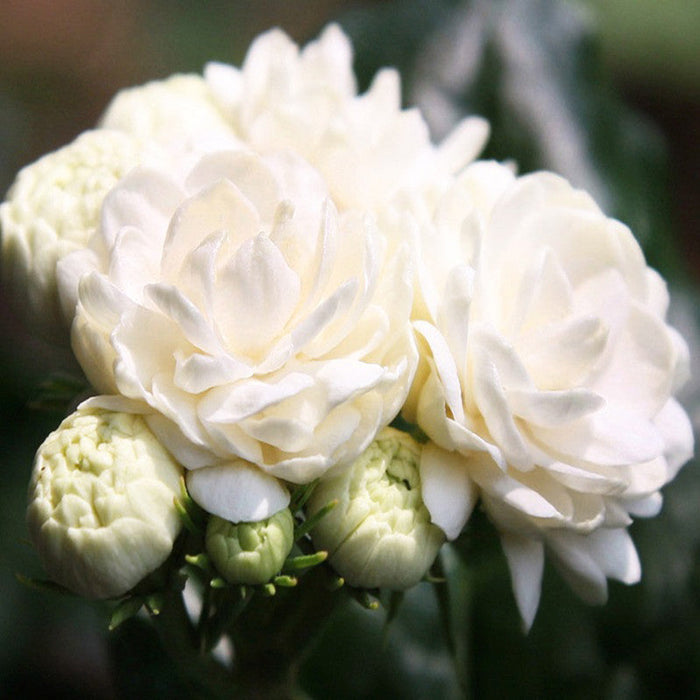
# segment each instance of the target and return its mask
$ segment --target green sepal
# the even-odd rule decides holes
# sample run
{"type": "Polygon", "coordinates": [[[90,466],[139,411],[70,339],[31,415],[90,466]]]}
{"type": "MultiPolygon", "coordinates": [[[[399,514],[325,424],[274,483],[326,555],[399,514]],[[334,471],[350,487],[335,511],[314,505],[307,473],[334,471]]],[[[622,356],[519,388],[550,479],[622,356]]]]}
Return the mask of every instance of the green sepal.
{"type": "Polygon", "coordinates": [[[319,522],[324,517],[338,505],[338,499],[333,499],[328,503],[303,522],[295,527],[294,536],[295,541],[299,540],[312,530],[319,522]]]}
{"type": "Polygon", "coordinates": [[[310,568],[322,563],[328,558],[328,552],[324,551],[319,551],[312,554],[292,557],[287,559],[282,570],[293,571],[310,568]]]}
{"type": "Polygon", "coordinates": [[[363,608],[370,610],[376,610],[380,608],[381,603],[378,597],[378,591],[374,592],[365,589],[361,589],[346,587],[350,594],[363,608]]]}
{"type": "Polygon", "coordinates": [[[149,611],[153,615],[158,615],[161,611],[165,602],[165,594],[162,592],[154,592],[146,597],[145,604],[149,611]]]}
{"type": "Polygon", "coordinates": [[[314,480],[313,482],[297,486],[294,490],[291,496],[289,508],[293,514],[295,513],[303,508],[314,489],[318,481],[319,480],[314,480]]]}
{"type": "Polygon", "coordinates": [[[191,497],[187,489],[184,476],[180,476],[180,496],[174,498],[174,504],[183,524],[188,531],[195,535],[201,535],[205,532],[208,515],[191,497]]]}
{"type": "Polygon", "coordinates": [[[213,569],[209,556],[205,553],[200,553],[195,555],[185,555],[185,561],[189,564],[198,568],[205,572],[210,573],[214,570],[213,569]]]}
{"type": "Polygon", "coordinates": [[[127,620],[135,616],[140,610],[146,601],[143,596],[130,596],[118,603],[111,616],[109,626],[109,631],[113,630],[127,620]]]}
{"type": "Polygon", "coordinates": [[[272,583],[276,586],[286,588],[291,588],[297,586],[298,580],[296,577],[287,575],[279,575],[272,578],[272,583]]]}

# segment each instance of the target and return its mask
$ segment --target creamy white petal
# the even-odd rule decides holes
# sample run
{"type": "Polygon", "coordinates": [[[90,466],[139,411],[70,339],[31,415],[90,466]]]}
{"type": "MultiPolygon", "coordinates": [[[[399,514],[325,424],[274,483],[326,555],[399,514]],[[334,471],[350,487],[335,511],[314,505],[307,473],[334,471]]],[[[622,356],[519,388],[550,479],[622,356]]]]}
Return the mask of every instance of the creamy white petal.
{"type": "Polygon", "coordinates": [[[414,327],[428,342],[433,359],[435,368],[438,374],[445,402],[455,420],[461,423],[465,420],[465,416],[462,401],[458,371],[445,339],[435,326],[422,321],[415,321],[414,327]]]}
{"type": "Polygon", "coordinates": [[[536,433],[539,440],[549,445],[552,450],[561,454],[602,465],[623,465],[647,462],[663,453],[664,444],[658,429],[650,422],[611,405],[606,405],[594,414],[567,425],[566,430],[562,431],[555,428],[538,427],[536,433]]]}
{"type": "Polygon", "coordinates": [[[468,117],[459,122],[455,127],[441,143],[438,150],[438,156],[446,170],[451,173],[455,173],[477,157],[484,147],[489,137],[490,129],[488,121],[479,117],[468,117]]]}
{"type": "Polygon", "coordinates": [[[587,603],[593,605],[601,605],[607,601],[607,583],[605,574],[600,565],[590,553],[587,544],[592,534],[580,535],[563,531],[548,532],[547,541],[547,546],[553,557],[554,562],[562,575],[577,595],[587,603]]]}
{"type": "Polygon", "coordinates": [[[222,352],[222,345],[214,331],[200,311],[177,287],[167,284],[160,283],[148,285],[144,288],[145,296],[166,316],[181,329],[183,334],[189,343],[203,351],[215,354],[222,352]]]}
{"type": "Polygon", "coordinates": [[[526,631],[530,629],[539,605],[542,578],[544,566],[544,545],[539,540],[521,537],[511,533],[502,533],[501,542],[510,569],[513,590],[518,608],[526,631]]]}
{"type": "Polygon", "coordinates": [[[257,235],[260,229],[260,217],[255,208],[235,184],[227,180],[219,180],[211,184],[196,196],[181,201],[180,205],[170,221],[167,236],[162,247],[161,273],[164,279],[176,281],[179,277],[180,269],[190,252],[198,247],[213,234],[222,231],[226,232],[225,242],[229,250],[235,250],[238,246],[251,237],[257,235]]]}
{"type": "Polygon", "coordinates": [[[669,399],[662,409],[654,418],[654,424],[660,432],[665,442],[664,455],[669,468],[668,479],[674,478],[681,466],[692,458],[694,450],[694,438],[692,426],[688,415],[678,401],[674,399],[669,399]]]}
{"type": "Polygon", "coordinates": [[[107,249],[111,249],[120,230],[127,225],[149,231],[154,240],[155,247],[165,239],[169,219],[183,197],[183,191],[172,178],[156,169],[138,168],[129,173],[106,197],[102,206],[100,225],[98,235],[107,249]]]}
{"type": "Polygon", "coordinates": [[[188,491],[194,500],[209,513],[233,522],[254,522],[268,518],[289,504],[290,497],[288,492],[277,479],[266,474],[254,466],[241,461],[232,462],[188,471],[186,478],[188,491]]]}
{"type": "Polygon", "coordinates": [[[346,402],[358,395],[369,391],[376,387],[385,377],[386,370],[381,366],[348,359],[334,359],[321,363],[313,369],[313,375],[324,390],[329,408],[346,402]]]}
{"type": "Polygon", "coordinates": [[[258,355],[282,333],[299,300],[300,280],[296,272],[290,269],[278,248],[265,235],[261,234],[244,242],[238,249],[230,265],[223,269],[219,275],[216,314],[218,325],[230,346],[246,354],[258,355]],[[231,308],[235,308],[235,313],[230,313],[231,308]]]}
{"type": "Polygon", "coordinates": [[[205,420],[218,423],[235,423],[280,403],[314,385],[313,378],[305,373],[293,372],[283,376],[277,381],[263,381],[255,378],[251,378],[232,385],[225,385],[211,390],[199,403],[198,411],[205,420]]]}
{"type": "Polygon", "coordinates": [[[173,377],[175,385],[187,392],[198,394],[223,384],[230,384],[251,377],[254,369],[246,363],[238,361],[230,354],[209,355],[200,353],[195,353],[186,356],[177,350],[174,354],[176,366],[173,377]]]}
{"type": "Polygon", "coordinates": [[[602,408],[605,402],[601,395],[582,388],[563,391],[510,390],[506,390],[506,399],[513,414],[533,424],[548,427],[560,426],[577,420],[602,408]]]}
{"type": "Polygon", "coordinates": [[[469,475],[469,459],[461,454],[444,450],[433,443],[428,443],[423,448],[420,460],[421,492],[423,501],[431,515],[431,520],[443,530],[448,539],[452,540],[458,537],[469,518],[478,498],[478,490],[469,475]]]}
{"type": "Polygon", "coordinates": [[[534,466],[525,442],[510,410],[504,390],[504,385],[508,382],[508,378],[501,375],[502,363],[496,364],[496,358],[489,352],[490,348],[478,346],[472,350],[473,368],[473,383],[474,399],[486,423],[490,434],[503,452],[508,462],[517,468],[527,470],[534,466]]]}

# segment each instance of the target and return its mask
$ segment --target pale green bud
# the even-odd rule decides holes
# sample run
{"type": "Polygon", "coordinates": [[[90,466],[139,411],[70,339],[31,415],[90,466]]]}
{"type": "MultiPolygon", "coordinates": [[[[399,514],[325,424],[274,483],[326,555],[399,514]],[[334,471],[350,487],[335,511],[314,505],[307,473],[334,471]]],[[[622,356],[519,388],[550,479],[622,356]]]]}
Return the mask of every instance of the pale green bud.
{"type": "Polygon", "coordinates": [[[72,591],[91,598],[117,597],[125,593],[166,560],[180,528],[180,520],[174,505],[174,497],[179,494],[180,467],[158,441],[141,416],[88,409],[77,411],[63,421],[57,430],[49,435],[37,452],[30,486],[27,519],[30,535],[48,574],[56,581],[72,591]]]}
{"type": "Polygon", "coordinates": [[[419,582],[432,564],[444,540],[444,533],[430,521],[430,516],[422,500],[419,467],[421,446],[406,433],[386,427],[361,456],[349,467],[322,479],[316,487],[309,502],[309,515],[315,513],[332,500],[338,499],[338,505],[319,521],[311,533],[315,547],[329,551],[329,562],[350,585],[367,588],[380,587],[399,590],[406,589],[419,582]]]}
{"type": "Polygon", "coordinates": [[[291,512],[285,508],[267,519],[256,522],[243,522],[235,524],[213,515],[209,520],[206,533],[206,545],[207,551],[219,573],[229,582],[254,585],[267,582],[271,577],[279,572],[291,550],[294,539],[294,522],[291,512]]]}

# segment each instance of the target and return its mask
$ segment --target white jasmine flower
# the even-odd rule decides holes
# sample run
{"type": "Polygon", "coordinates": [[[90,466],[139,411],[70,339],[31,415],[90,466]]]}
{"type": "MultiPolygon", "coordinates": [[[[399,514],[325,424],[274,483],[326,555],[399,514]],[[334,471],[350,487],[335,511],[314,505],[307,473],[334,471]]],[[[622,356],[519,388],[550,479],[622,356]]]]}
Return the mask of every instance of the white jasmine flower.
{"type": "Polygon", "coordinates": [[[4,202],[0,206],[0,226],[2,237],[3,278],[23,315],[40,331],[53,339],[67,341],[67,331],[73,315],[63,316],[59,304],[55,272],[57,262],[70,252],[84,248],[97,226],[101,204],[106,194],[140,159],[143,148],[133,136],[108,130],[87,131],[70,144],[43,157],[20,171],[4,202]]]}
{"type": "Polygon", "coordinates": [[[206,549],[218,571],[228,582],[254,585],[265,583],[280,570],[291,550],[294,540],[294,521],[289,509],[285,508],[264,521],[233,523],[214,516],[209,519],[206,532],[206,549]]]}
{"type": "Polygon", "coordinates": [[[652,515],[661,507],[660,489],[692,454],[693,438],[687,415],[673,397],[688,374],[688,349],[683,339],[664,321],[669,298],[663,280],[647,266],[639,246],[626,226],[605,216],[588,195],[553,174],[540,173],[518,178],[496,164],[476,164],[466,170],[455,190],[471,197],[461,208],[468,213],[460,226],[435,225],[422,271],[420,318],[415,324],[427,357],[406,410],[435,443],[424,448],[421,465],[425,501],[434,521],[453,539],[461,531],[480,492],[485,508],[501,533],[522,616],[529,626],[537,609],[545,545],[576,590],[589,601],[604,601],[607,576],[632,584],[640,577],[637,553],[626,529],[633,515],[652,515]]]}
{"type": "Polygon", "coordinates": [[[401,590],[411,587],[419,582],[432,564],[444,540],[444,535],[430,520],[430,516],[422,500],[419,467],[421,446],[407,434],[391,428],[385,428],[376,439],[349,468],[335,471],[322,479],[313,491],[308,507],[311,515],[336,498],[339,502],[312,530],[314,546],[329,552],[329,562],[351,585],[367,588],[378,587],[401,590]]]}
{"type": "Polygon", "coordinates": [[[441,185],[444,178],[472,160],[482,148],[488,131],[488,124],[479,118],[464,119],[438,149],[431,144],[427,126],[416,109],[401,110],[400,74],[392,69],[380,70],[366,94],[358,96],[352,65],[352,48],[348,39],[337,25],[329,25],[318,38],[301,50],[279,29],[262,34],[252,45],[241,68],[213,63],[206,66],[205,77],[214,98],[240,138],[260,152],[289,149],[303,156],[322,172],[337,206],[382,209],[400,189],[431,191],[441,185]]]}
{"type": "Polygon", "coordinates": [[[286,505],[289,497],[277,480],[309,483],[335,464],[352,461],[399,412],[409,388],[417,358],[409,318],[412,297],[406,247],[390,257],[372,216],[354,212],[338,212],[319,173],[291,153],[262,156],[249,151],[211,151],[182,179],[154,170],[136,169],[111,192],[104,202],[101,225],[89,250],[77,252],[60,262],[61,294],[77,307],[72,346],[91,383],[101,392],[127,398],[131,403],[102,398],[97,404],[145,413],[152,429],[189,472],[188,484],[196,500],[208,511],[231,521],[262,520],[286,505]]]}
{"type": "Polygon", "coordinates": [[[53,579],[76,593],[93,598],[115,597],[124,594],[167,559],[181,524],[172,500],[179,492],[180,468],[151,432],[140,416],[99,411],[79,410],[64,420],[57,430],[51,433],[38,450],[30,485],[27,518],[30,535],[46,570],[53,579]]]}

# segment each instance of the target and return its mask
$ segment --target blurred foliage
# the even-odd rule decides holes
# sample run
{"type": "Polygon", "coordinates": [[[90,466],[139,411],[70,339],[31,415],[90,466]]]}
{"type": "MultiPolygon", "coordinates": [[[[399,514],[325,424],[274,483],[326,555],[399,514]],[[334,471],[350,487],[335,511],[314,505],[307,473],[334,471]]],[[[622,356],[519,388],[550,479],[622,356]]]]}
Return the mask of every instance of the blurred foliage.
{"type": "Polygon", "coordinates": [[[645,84],[665,93],[682,92],[696,97],[700,96],[700,4],[695,0],[674,0],[670,2],[655,0],[584,0],[595,12],[600,39],[606,56],[617,71],[636,83],[645,84]]]}
{"type": "MultiPolygon", "coordinates": [[[[700,696],[700,472],[692,462],[666,490],[663,514],[630,528],[643,564],[643,583],[630,588],[611,582],[609,603],[592,609],[578,601],[549,565],[546,569],[540,610],[529,635],[522,633],[505,562],[495,533],[482,513],[476,512],[463,536],[444,552],[443,564],[450,577],[436,590],[425,582],[407,593],[395,619],[387,628],[383,611],[368,611],[351,602],[334,613],[302,669],[302,683],[312,697],[355,698],[611,698],[659,697],[671,693],[683,697],[700,696]]],[[[552,0],[394,0],[359,8],[339,18],[354,40],[359,80],[364,89],[379,68],[389,64],[401,69],[407,103],[418,102],[441,137],[450,118],[477,113],[491,120],[492,134],[484,156],[517,161],[521,173],[540,168],[554,169],[593,192],[606,211],[628,223],[640,240],[651,263],[676,282],[687,281],[674,235],[664,142],[648,123],[622,103],[603,64],[599,36],[580,5],[552,0]]],[[[41,576],[34,554],[24,541],[24,495],[34,450],[63,417],[60,412],[33,413],[26,408],[52,364],[47,351],[25,335],[6,316],[0,353],[3,392],[0,398],[0,443],[6,500],[0,514],[3,549],[0,558],[0,697],[188,697],[174,666],[164,659],[153,631],[136,618],[107,637],[108,612],[82,601],[27,590],[14,580],[14,571],[41,576]]],[[[197,70],[206,59],[239,61],[252,34],[263,29],[251,3],[214,2],[206,13],[199,3],[148,3],[142,26],[162,52],[153,71],[197,70]]],[[[0,92],[0,182],[8,185],[27,131],[20,103],[0,92]]],[[[637,26],[654,16],[672,18],[679,38],[684,36],[683,22],[695,12],[684,0],[683,13],[673,14],[671,4],[645,0],[632,11],[637,26]]],[[[696,293],[689,290],[683,332],[697,334],[700,323],[696,293]]],[[[319,29],[310,22],[297,25],[297,39],[319,29]]],[[[618,24],[601,27],[608,50],[618,24]]],[[[697,416],[700,393],[695,388],[686,393],[697,416]]],[[[669,27],[657,21],[660,36],[668,36],[669,27]]],[[[284,17],[299,10],[287,7],[284,17]]]]}
{"type": "Polygon", "coordinates": [[[594,23],[580,5],[549,0],[474,0],[467,2],[420,0],[402,0],[349,14],[344,23],[357,48],[357,70],[364,88],[380,67],[391,64],[401,69],[408,103],[418,103],[439,137],[448,129],[443,114],[448,109],[452,118],[474,114],[485,116],[491,124],[491,136],[482,157],[515,161],[521,174],[541,169],[554,170],[593,194],[606,213],[628,224],[644,247],[650,264],[676,279],[683,271],[677,250],[668,242],[673,233],[665,146],[662,137],[641,115],[626,107],[613,86],[609,71],[604,64],[594,23]]]}

